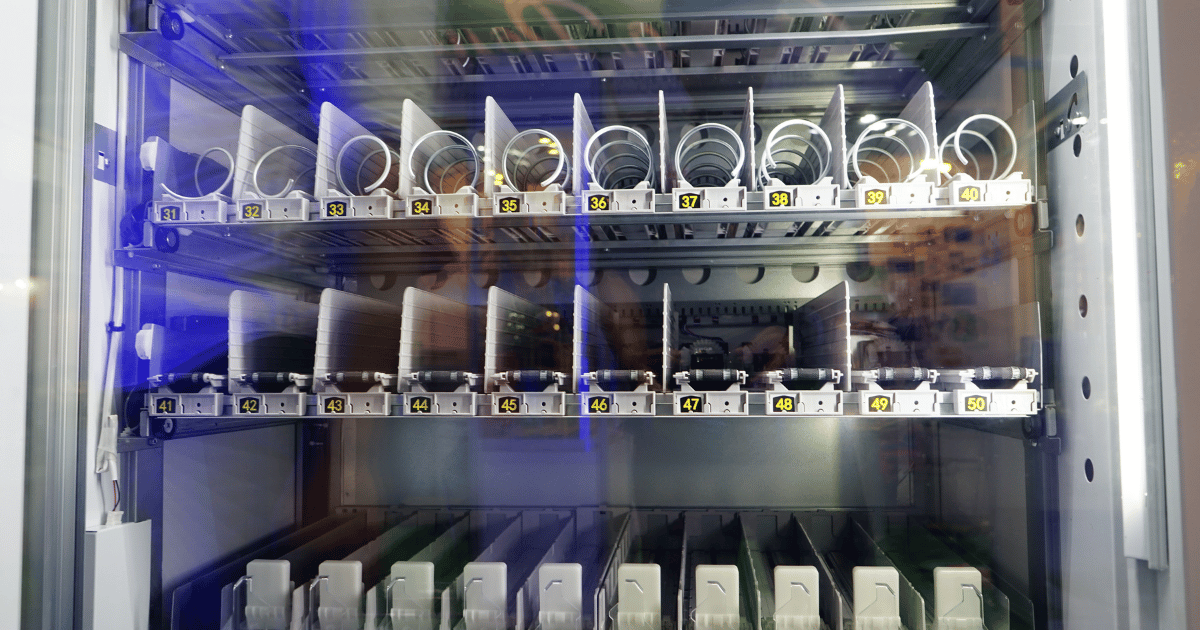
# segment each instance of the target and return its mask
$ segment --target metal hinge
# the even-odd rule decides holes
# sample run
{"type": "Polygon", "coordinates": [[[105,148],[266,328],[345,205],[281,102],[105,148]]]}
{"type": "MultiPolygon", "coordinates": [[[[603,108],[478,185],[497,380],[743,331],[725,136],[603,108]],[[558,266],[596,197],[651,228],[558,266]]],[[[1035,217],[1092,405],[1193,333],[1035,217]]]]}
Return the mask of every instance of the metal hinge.
{"type": "Polygon", "coordinates": [[[1051,150],[1074,137],[1088,121],[1090,113],[1087,76],[1085,72],[1079,72],[1076,77],[1051,98],[1047,102],[1045,110],[1045,124],[1047,148],[1051,150]]]}

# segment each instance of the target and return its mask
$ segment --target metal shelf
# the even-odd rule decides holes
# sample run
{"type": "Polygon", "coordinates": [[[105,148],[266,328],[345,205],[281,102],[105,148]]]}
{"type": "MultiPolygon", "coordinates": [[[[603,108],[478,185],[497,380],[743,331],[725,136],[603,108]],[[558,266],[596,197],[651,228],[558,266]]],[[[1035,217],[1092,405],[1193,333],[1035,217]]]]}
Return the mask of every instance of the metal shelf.
{"type": "Polygon", "coordinates": [[[255,253],[269,256],[276,275],[287,276],[283,269],[298,267],[313,273],[363,273],[402,270],[418,272],[453,267],[484,267],[533,268],[587,257],[593,267],[624,268],[652,266],[733,266],[749,264],[844,264],[870,257],[872,251],[882,256],[894,256],[897,250],[929,243],[946,229],[958,226],[984,226],[1006,221],[1025,206],[979,206],[873,210],[730,211],[561,214],[528,214],[516,216],[353,219],[179,225],[191,233],[180,238],[180,253],[168,255],[142,248],[129,249],[117,259],[120,265],[135,266],[140,258],[153,258],[146,264],[163,265],[168,258],[185,272],[193,263],[200,269],[213,265],[212,246],[236,253],[229,257],[241,267],[259,268],[250,258],[255,253]]]}

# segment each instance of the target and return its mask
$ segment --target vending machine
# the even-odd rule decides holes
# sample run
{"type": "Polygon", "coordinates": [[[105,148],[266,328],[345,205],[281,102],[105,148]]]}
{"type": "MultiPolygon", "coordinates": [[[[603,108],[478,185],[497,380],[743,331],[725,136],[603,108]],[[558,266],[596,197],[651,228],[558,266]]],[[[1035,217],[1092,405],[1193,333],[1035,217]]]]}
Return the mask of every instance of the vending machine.
{"type": "Polygon", "coordinates": [[[426,0],[132,0],[84,5],[43,1],[39,135],[33,240],[21,621],[27,627],[259,630],[1027,630],[1186,627],[1187,527],[1173,292],[1184,291],[1166,184],[1195,176],[1194,160],[1169,165],[1161,5],[1113,0],[788,0],[702,1],[426,0]]]}

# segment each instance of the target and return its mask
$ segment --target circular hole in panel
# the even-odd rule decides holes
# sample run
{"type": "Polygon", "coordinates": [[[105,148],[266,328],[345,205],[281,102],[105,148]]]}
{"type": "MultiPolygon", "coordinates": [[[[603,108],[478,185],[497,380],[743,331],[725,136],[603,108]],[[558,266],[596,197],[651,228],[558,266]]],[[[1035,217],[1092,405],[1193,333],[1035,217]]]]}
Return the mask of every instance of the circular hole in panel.
{"type": "Polygon", "coordinates": [[[437,271],[439,272],[423,274],[417,278],[416,284],[417,288],[427,291],[434,291],[441,288],[447,283],[449,276],[448,272],[442,271],[437,271]]]}
{"type": "Polygon", "coordinates": [[[1079,62],[1078,57],[1073,55],[1070,61],[1070,77],[1074,78],[1078,75],[1079,62]]]}
{"type": "Polygon", "coordinates": [[[1086,317],[1088,308],[1087,300],[1085,295],[1080,295],[1079,302],[1079,310],[1081,317],[1086,317]]]}
{"type": "Polygon", "coordinates": [[[735,270],[738,276],[745,284],[754,284],[762,280],[765,274],[765,268],[760,266],[761,267],[739,267],[735,270]]]}
{"type": "Polygon", "coordinates": [[[791,268],[792,276],[798,281],[804,283],[809,283],[816,279],[819,273],[819,265],[795,264],[791,268]]]}
{"type": "Polygon", "coordinates": [[[1085,221],[1083,216],[1080,214],[1078,214],[1075,223],[1075,227],[1077,234],[1077,236],[1082,237],[1085,231],[1085,221]]]}
{"type": "Polygon", "coordinates": [[[581,270],[577,272],[577,280],[582,286],[591,287],[599,284],[603,276],[603,270],[588,269],[590,270],[581,270]]]}
{"type": "Polygon", "coordinates": [[[846,273],[849,278],[857,282],[865,282],[873,277],[875,268],[866,262],[856,261],[846,264],[846,273]]]}
{"type": "Polygon", "coordinates": [[[682,274],[685,280],[694,285],[698,285],[702,284],[708,280],[711,274],[710,268],[704,267],[702,268],[690,268],[682,270],[682,274]]]}
{"type": "Polygon", "coordinates": [[[1082,149],[1082,140],[1080,135],[1076,135],[1074,138],[1073,147],[1074,154],[1076,157],[1080,156],[1082,149]]]}
{"type": "Polygon", "coordinates": [[[1089,399],[1091,394],[1091,387],[1089,378],[1085,376],[1082,380],[1082,392],[1085,399],[1089,399]]]}
{"type": "Polygon", "coordinates": [[[488,270],[484,271],[479,271],[472,273],[472,280],[477,287],[485,289],[495,285],[498,282],[499,272],[495,270],[488,270]]]}
{"type": "Polygon", "coordinates": [[[396,282],[396,274],[392,273],[384,273],[380,274],[370,274],[369,279],[372,286],[379,291],[386,291],[392,288],[396,282]]]}
{"type": "Polygon", "coordinates": [[[547,269],[543,269],[539,270],[527,271],[521,273],[525,281],[530,287],[537,288],[545,286],[549,281],[551,277],[551,272],[547,269]]]}
{"type": "Polygon", "coordinates": [[[627,272],[631,281],[640,286],[646,286],[650,284],[655,280],[656,274],[656,269],[631,269],[627,272]]]}
{"type": "Polygon", "coordinates": [[[1094,466],[1090,458],[1085,459],[1084,467],[1085,477],[1090,484],[1094,479],[1094,466]]]}

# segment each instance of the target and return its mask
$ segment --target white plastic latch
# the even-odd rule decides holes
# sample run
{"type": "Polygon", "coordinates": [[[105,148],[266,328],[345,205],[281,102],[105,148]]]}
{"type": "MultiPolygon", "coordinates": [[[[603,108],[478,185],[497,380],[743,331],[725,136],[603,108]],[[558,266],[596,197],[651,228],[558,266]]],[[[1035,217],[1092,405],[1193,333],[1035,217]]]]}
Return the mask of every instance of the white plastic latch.
{"type": "Polygon", "coordinates": [[[936,567],[933,572],[934,588],[935,630],[983,630],[984,626],[982,606],[982,578],[980,570],[970,567],[936,567]]]}
{"type": "Polygon", "coordinates": [[[894,567],[860,566],[854,568],[852,574],[854,599],[855,630],[900,630],[901,626],[899,607],[899,574],[894,567]]]}
{"type": "Polygon", "coordinates": [[[506,622],[507,564],[502,562],[470,562],[464,569],[463,615],[467,630],[505,630],[506,622]]]}
{"type": "Polygon", "coordinates": [[[433,630],[434,581],[434,564],[430,562],[396,562],[391,567],[386,593],[393,630],[433,630]]]}
{"type": "Polygon", "coordinates": [[[696,600],[695,623],[696,630],[738,630],[740,626],[739,572],[735,565],[698,565],[695,574],[695,596],[696,600]]]}
{"type": "Polygon", "coordinates": [[[361,626],[361,605],[363,597],[362,570],[361,561],[325,561],[320,564],[318,571],[318,587],[317,616],[322,630],[358,630],[361,626]]]}
{"type": "Polygon", "coordinates": [[[618,566],[618,575],[617,630],[658,630],[662,627],[661,590],[661,572],[659,564],[640,564],[629,563],[618,566]]]}
{"type": "Polygon", "coordinates": [[[247,564],[246,573],[248,580],[246,595],[245,616],[249,630],[284,630],[289,627],[289,605],[293,588],[290,578],[290,562],[283,560],[254,560],[247,564]]]}
{"type": "Polygon", "coordinates": [[[582,566],[576,563],[548,563],[540,567],[538,575],[539,603],[538,620],[542,630],[582,630],[582,566]]]}
{"type": "Polygon", "coordinates": [[[774,571],[775,595],[776,608],[774,612],[775,623],[777,630],[818,630],[820,626],[819,613],[819,577],[817,569],[812,566],[777,566],[774,571]]]}
{"type": "Polygon", "coordinates": [[[135,350],[139,358],[143,360],[149,360],[153,357],[160,356],[165,332],[165,327],[155,324],[146,324],[136,333],[135,340],[135,350]]]}

